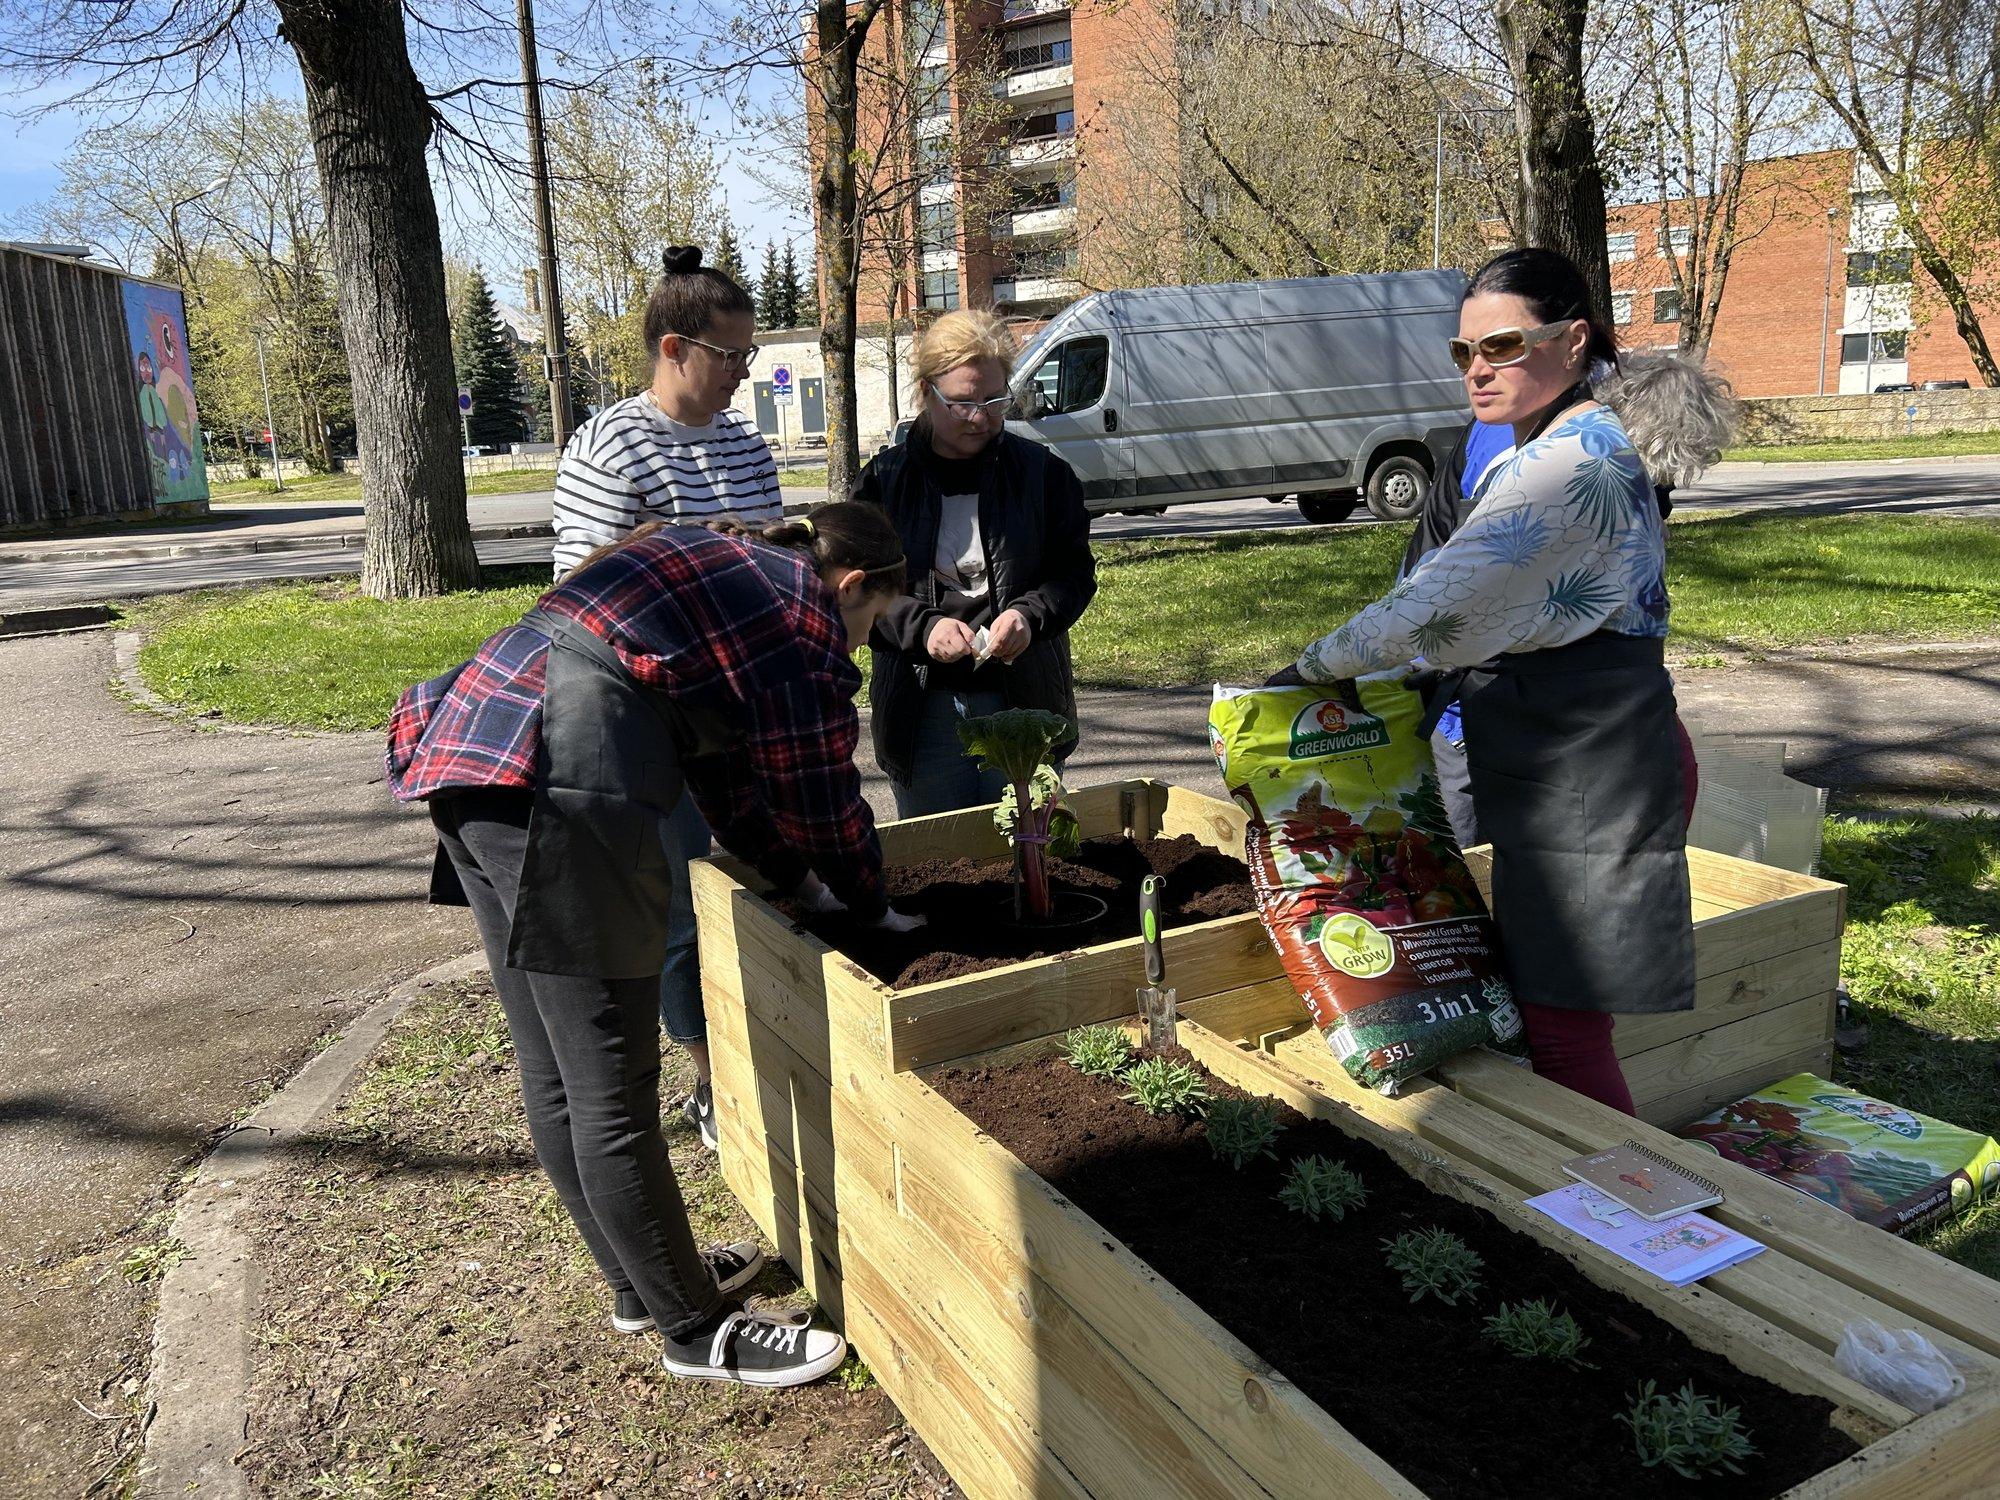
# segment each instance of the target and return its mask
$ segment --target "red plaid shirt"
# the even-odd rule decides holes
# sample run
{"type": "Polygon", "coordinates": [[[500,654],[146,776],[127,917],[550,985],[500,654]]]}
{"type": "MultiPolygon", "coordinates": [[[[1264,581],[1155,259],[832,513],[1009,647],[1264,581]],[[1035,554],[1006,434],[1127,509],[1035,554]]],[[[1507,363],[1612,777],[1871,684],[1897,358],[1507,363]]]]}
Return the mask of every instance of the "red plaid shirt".
{"type": "MultiPolygon", "coordinates": [[[[733,753],[692,759],[683,768],[690,789],[721,844],[789,891],[813,868],[864,921],[883,911],[881,852],[854,760],[860,725],[854,702],[862,678],[847,652],[844,625],[831,596],[804,556],[691,527],[670,527],[618,552],[542,595],[538,607],[573,619],[612,645],[634,679],[692,705],[733,706],[748,732],[733,753]]],[[[417,800],[454,788],[535,784],[548,640],[539,631],[517,624],[495,633],[469,662],[404,692],[392,716],[386,762],[390,787],[399,800],[417,800]]]]}

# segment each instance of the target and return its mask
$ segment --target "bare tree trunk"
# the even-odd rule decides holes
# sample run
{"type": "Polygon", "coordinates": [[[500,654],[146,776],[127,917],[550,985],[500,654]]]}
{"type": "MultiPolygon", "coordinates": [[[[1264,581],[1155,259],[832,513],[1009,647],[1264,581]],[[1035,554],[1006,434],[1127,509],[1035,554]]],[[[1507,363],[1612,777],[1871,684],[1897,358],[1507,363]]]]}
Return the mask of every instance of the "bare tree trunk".
{"type": "Polygon", "coordinates": [[[351,372],[366,511],[362,589],[377,598],[419,596],[473,587],[478,581],[461,461],[440,233],[425,156],[433,118],[424,90],[409,62],[403,12],[396,0],[278,0],[283,34],[298,55],[319,175],[328,202],[327,249],[338,292],[340,326],[351,372]]]}
{"type": "Polygon", "coordinates": [[[1597,314],[1608,322],[1612,314],[1603,181],[1598,161],[1593,125],[1583,84],[1582,47],[1588,0],[1499,0],[1495,15],[1515,88],[1522,191],[1521,239],[1529,245],[1557,250],[1568,256],[1583,272],[1597,314]]]}

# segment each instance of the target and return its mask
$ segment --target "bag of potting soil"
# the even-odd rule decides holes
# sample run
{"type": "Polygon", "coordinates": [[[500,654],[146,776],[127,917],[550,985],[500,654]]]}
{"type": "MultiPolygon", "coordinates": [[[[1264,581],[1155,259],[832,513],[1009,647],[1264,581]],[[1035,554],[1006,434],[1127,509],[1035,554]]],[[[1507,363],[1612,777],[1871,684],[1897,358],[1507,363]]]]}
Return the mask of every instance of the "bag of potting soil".
{"type": "Polygon", "coordinates": [[[1681,1129],[1678,1134],[1867,1223],[1904,1236],[1939,1219],[1968,1212],[1979,1203],[2000,1198],[2000,1145],[1992,1137],[1898,1107],[1805,1072],[1765,1086],[1681,1129]]]}
{"type": "Polygon", "coordinates": [[[1329,687],[1216,688],[1210,714],[1211,744],[1226,787],[1248,816],[1246,855],[1263,920],[1290,977],[1345,1071],[1360,1084],[1392,1093],[1404,1080],[1472,1047],[1487,1045],[1516,1057],[1526,1054],[1521,1016],[1499,961],[1494,925],[1450,829],[1428,742],[1422,734],[1420,697],[1391,677],[1329,687]]]}

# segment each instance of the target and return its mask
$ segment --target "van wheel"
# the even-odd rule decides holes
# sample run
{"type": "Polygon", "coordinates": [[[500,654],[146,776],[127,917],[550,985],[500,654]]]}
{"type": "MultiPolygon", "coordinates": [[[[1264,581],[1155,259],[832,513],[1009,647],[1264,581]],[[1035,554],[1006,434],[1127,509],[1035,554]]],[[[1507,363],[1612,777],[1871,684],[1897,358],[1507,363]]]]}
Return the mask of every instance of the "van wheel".
{"type": "Polygon", "coordinates": [[[1304,519],[1311,524],[1335,524],[1347,519],[1360,503],[1359,495],[1348,493],[1303,494],[1297,497],[1297,504],[1304,519]]]}
{"type": "Polygon", "coordinates": [[[1368,509],[1380,520],[1397,521],[1412,519],[1422,511],[1432,476],[1418,459],[1404,455],[1394,455],[1385,459],[1369,474],[1366,487],[1368,509]]]}

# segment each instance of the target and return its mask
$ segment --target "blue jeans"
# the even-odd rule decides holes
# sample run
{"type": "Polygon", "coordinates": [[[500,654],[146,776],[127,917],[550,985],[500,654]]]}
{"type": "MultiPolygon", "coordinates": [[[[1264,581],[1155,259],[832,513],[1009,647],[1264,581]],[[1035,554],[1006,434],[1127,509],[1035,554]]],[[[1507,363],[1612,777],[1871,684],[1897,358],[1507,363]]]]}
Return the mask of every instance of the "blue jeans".
{"type": "Polygon", "coordinates": [[[673,813],[661,822],[661,837],[668,859],[672,882],[667,931],[667,952],[659,984],[660,1017],[670,1039],[682,1045],[705,1042],[707,1037],[700,984],[697,948],[697,931],[687,868],[689,860],[705,857],[711,849],[711,832],[693,798],[684,793],[673,813]]]}
{"type": "Polygon", "coordinates": [[[909,818],[953,811],[998,802],[1007,785],[998,772],[979,770],[977,760],[966,755],[956,729],[961,719],[998,713],[1006,708],[1005,696],[996,691],[927,691],[922,704],[910,783],[891,782],[898,818],[909,818]]]}

